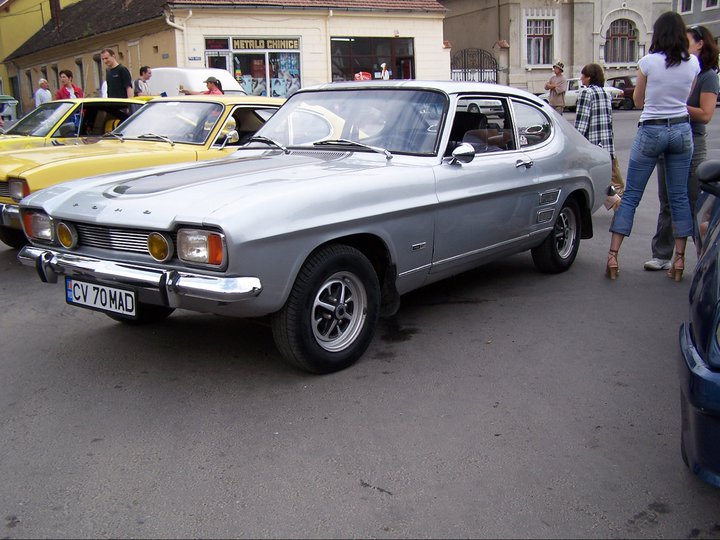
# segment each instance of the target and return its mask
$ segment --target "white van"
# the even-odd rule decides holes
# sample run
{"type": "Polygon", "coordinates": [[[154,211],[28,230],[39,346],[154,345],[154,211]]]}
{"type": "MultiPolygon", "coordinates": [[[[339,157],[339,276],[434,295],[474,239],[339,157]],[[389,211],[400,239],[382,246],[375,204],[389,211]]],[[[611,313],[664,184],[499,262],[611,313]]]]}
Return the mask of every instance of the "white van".
{"type": "Polygon", "coordinates": [[[223,91],[227,94],[245,94],[244,90],[228,71],[216,68],[190,68],[168,67],[157,67],[152,69],[152,75],[148,82],[150,93],[154,95],[159,95],[176,96],[181,95],[179,91],[180,86],[194,91],[203,92],[208,90],[204,82],[209,77],[214,77],[221,81],[223,91]]]}

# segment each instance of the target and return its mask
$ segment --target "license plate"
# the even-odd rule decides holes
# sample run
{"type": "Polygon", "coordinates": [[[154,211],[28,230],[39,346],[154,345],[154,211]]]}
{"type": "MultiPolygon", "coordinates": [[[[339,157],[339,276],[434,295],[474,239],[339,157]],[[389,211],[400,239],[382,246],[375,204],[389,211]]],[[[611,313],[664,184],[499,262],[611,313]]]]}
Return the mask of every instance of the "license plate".
{"type": "Polygon", "coordinates": [[[66,297],[66,303],[100,311],[120,314],[126,316],[132,317],[136,316],[136,301],[135,292],[131,290],[112,287],[81,281],[66,277],[65,283],[66,297]]]}

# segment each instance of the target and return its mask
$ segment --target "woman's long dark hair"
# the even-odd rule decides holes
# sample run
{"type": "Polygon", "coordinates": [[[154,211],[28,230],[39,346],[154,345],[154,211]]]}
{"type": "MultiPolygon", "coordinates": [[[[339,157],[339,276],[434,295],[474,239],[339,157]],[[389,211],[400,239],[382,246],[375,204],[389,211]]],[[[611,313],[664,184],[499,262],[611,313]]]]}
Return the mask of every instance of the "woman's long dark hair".
{"type": "Polygon", "coordinates": [[[687,35],[685,23],[680,15],[677,12],[669,11],[660,15],[653,25],[653,34],[649,51],[651,53],[664,53],[666,57],[665,63],[668,68],[679,64],[690,59],[690,53],[688,52],[689,42],[687,35]]]}
{"type": "Polygon", "coordinates": [[[717,71],[718,67],[719,52],[718,47],[711,33],[706,27],[699,25],[695,26],[692,26],[687,29],[687,33],[692,35],[696,42],[702,40],[703,44],[699,54],[699,58],[702,72],[711,69],[717,71]]]}

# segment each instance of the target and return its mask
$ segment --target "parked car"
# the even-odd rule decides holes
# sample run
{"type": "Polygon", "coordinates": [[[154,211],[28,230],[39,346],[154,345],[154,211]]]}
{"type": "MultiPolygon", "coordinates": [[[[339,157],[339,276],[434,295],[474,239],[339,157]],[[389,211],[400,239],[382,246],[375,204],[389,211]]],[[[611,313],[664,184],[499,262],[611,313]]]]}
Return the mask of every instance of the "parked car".
{"type": "Polygon", "coordinates": [[[698,203],[695,243],[698,255],[689,292],[689,316],[680,329],[680,339],[681,359],[679,365],[681,393],[681,455],[686,465],[703,480],[720,488],[720,160],[702,162],[697,170],[701,183],[702,191],[698,203]]]}
{"type": "Polygon", "coordinates": [[[182,86],[186,89],[198,92],[202,92],[208,90],[205,81],[210,77],[214,77],[221,81],[224,94],[246,94],[237,80],[225,69],[213,68],[156,67],[152,69],[152,76],[148,82],[150,93],[154,95],[177,96],[182,95],[179,90],[182,86]]]}
{"type": "Polygon", "coordinates": [[[16,116],[16,108],[18,101],[12,96],[4,95],[0,95],[0,120],[2,120],[0,130],[1,135],[14,124],[17,119],[16,116]]]}
{"type": "Polygon", "coordinates": [[[82,98],[47,102],[33,109],[0,136],[0,151],[65,144],[76,142],[78,137],[99,137],[113,129],[139,109],[148,100],[136,99],[82,98]]]}
{"type": "Polygon", "coordinates": [[[24,229],[32,244],[18,253],[20,262],[36,268],[44,282],[54,282],[64,274],[63,296],[70,305],[102,311],[120,322],[143,323],[166,318],[177,308],[237,317],[270,316],[274,339],[282,355],[296,366],[317,374],[344,369],[359,359],[371,342],[379,315],[396,313],[402,294],[493,260],[528,250],[540,271],[558,273],[569,269],[577,255],[581,238],[592,237],[592,213],[602,205],[611,173],[610,154],[589,142],[534,95],[512,88],[478,82],[380,81],[331,83],[297,91],[245,146],[228,159],[84,179],[36,192],[20,201],[24,229]],[[484,100],[490,110],[501,106],[505,113],[498,128],[480,114],[456,110],[466,102],[484,100]]]}
{"type": "Polygon", "coordinates": [[[627,110],[632,110],[634,106],[633,96],[637,78],[635,75],[631,76],[620,76],[608,78],[606,81],[606,85],[621,90],[623,93],[623,101],[618,107],[627,110]]]}
{"type": "Polygon", "coordinates": [[[282,105],[283,99],[245,96],[241,93],[230,96],[195,96],[155,99],[102,139],[88,144],[60,146],[0,153],[0,241],[19,250],[27,241],[22,231],[17,203],[23,197],[34,191],[69,180],[96,174],[128,170],[155,165],[222,158],[233,152],[238,145],[252,135],[282,105]]]}
{"type": "MultiPolygon", "coordinates": [[[[575,110],[579,93],[584,87],[578,78],[567,79],[568,85],[568,89],[565,94],[565,109],[573,111],[575,110]]],[[[609,86],[603,86],[604,91],[610,95],[613,108],[618,108],[623,102],[623,91],[609,86]]],[[[549,100],[549,92],[546,92],[538,96],[547,103],[549,100]]]]}

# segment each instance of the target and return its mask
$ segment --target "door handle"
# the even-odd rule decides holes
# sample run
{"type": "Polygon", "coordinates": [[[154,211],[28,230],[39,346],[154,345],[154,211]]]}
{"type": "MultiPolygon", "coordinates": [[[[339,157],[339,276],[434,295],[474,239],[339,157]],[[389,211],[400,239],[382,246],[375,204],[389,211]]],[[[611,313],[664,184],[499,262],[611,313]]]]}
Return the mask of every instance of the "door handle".
{"type": "Polygon", "coordinates": [[[518,168],[523,167],[523,166],[527,169],[533,166],[534,164],[533,160],[527,159],[529,160],[520,159],[516,161],[515,167],[518,168]]]}

